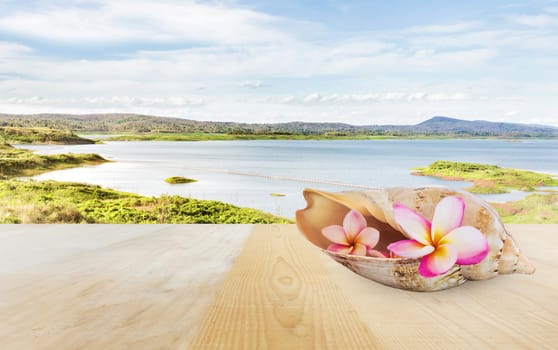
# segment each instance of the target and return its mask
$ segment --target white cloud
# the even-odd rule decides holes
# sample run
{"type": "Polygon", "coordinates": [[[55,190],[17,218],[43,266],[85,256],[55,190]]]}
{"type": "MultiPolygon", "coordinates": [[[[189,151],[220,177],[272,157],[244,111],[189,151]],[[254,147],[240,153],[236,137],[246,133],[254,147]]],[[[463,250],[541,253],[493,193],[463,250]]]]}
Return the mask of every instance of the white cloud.
{"type": "Polygon", "coordinates": [[[149,107],[161,107],[200,106],[206,104],[209,99],[197,97],[183,97],[179,96],[163,97],[140,97],[124,96],[102,97],[65,98],[47,98],[39,96],[35,96],[27,98],[13,98],[0,99],[0,105],[24,105],[59,106],[82,106],[87,107],[91,106],[96,107],[102,106],[113,107],[125,106],[126,107],[135,106],[140,107],[144,106],[149,107]]]}
{"type": "Polygon", "coordinates": [[[262,81],[256,80],[247,80],[249,81],[245,81],[239,84],[239,86],[244,88],[255,89],[260,88],[266,86],[262,81]]]}
{"type": "Polygon", "coordinates": [[[460,92],[451,93],[433,92],[428,92],[385,92],[373,93],[351,94],[337,94],[323,95],[318,93],[314,93],[302,96],[298,96],[292,95],[284,97],[272,98],[267,98],[266,101],[273,103],[298,104],[306,104],[315,105],[320,104],[341,105],[369,104],[390,102],[399,103],[414,103],[419,101],[423,102],[427,102],[431,101],[436,102],[462,101],[471,99],[467,94],[460,92]]]}
{"type": "Polygon", "coordinates": [[[0,99],[0,109],[1,113],[22,113],[26,114],[45,113],[73,113],[77,114],[88,113],[134,113],[152,115],[179,117],[191,117],[199,115],[199,111],[204,109],[207,104],[211,102],[209,98],[174,96],[172,97],[143,97],[123,96],[101,97],[67,98],[63,97],[57,98],[47,98],[39,96],[34,96],[27,98],[14,98],[0,99]]]}
{"type": "MultiPolygon", "coordinates": [[[[333,42],[326,45],[311,43],[299,43],[291,45],[268,44],[245,47],[230,46],[160,51],[145,51],[129,54],[118,59],[91,60],[48,58],[29,52],[22,51],[13,56],[0,61],[0,71],[9,71],[15,74],[30,76],[39,81],[57,81],[60,85],[73,81],[104,82],[108,85],[113,81],[135,81],[139,83],[147,83],[155,80],[161,82],[187,82],[205,86],[205,82],[213,80],[242,79],[253,77],[275,78],[280,77],[301,78],[334,75],[365,75],[390,72],[421,72],[453,70],[457,64],[464,71],[490,60],[498,53],[494,49],[467,49],[450,51],[420,50],[408,52],[387,49],[378,51],[366,49],[367,45],[363,42],[364,51],[352,50],[342,50],[346,45],[333,42]]],[[[243,87],[260,87],[264,84],[258,79],[250,79],[242,83],[243,87]]],[[[375,40],[369,46],[378,47],[375,40]]]]}
{"type": "Polygon", "coordinates": [[[426,36],[418,35],[408,39],[408,43],[414,47],[433,47],[449,49],[464,48],[480,48],[496,50],[522,50],[543,52],[552,51],[558,51],[558,41],[554,33],[537,29],[517,30],[508,30],[491,30],[475,31],[450,35],[426,36]]]}
{"type": "Polygon", "coordinates": [[[467,31],[479,26],[478,22],[459,22],[456,23],[441,25],[414,26],[407,29],[406,31],[410,33],[433,34],[438,34],[451,33],[462,32],[467,31]]]}
{"type": "Polygon", "coordinates": [[[399,30],[349,33],[267,14],[239,5],[234,1],[208,2],[165,0],[160,2],[91,0],[68,2],[37,2],[37,8],[0,13],[0,31],[21,41],[0,42],[0,112],[132,112],[209,119],[248,121],[322,120],[362,123],[419,121],[438,114],[480,119],[501,118],[530,118],[535,115],[542,120],[555,118],[557,90],[542,80],[537,88],[525,88],[525,79],[516,67],[529,67],[529,79],[538,74],[551,81],[556,70],[555,54],[558,50],[557,34],[551,26],[551,10],[546,9],[543,15],[510,17],[500,25],[479,20],[403,28],[399,30]],[[57,52],[33,44],[39,42],[49,43],[57,41],[57,52]],[[110,54],[97,54],[104,51],[98,46],[108,46],[110,54]],[[485,75],[492,78],[491,84],[486,84],[485,75]]]}
{"type": "Polygon", "coordinates": [[[541,28],[549,27],[554,26],[558,26],[558,19],[556,16],[544,14],[539,14],[537,15],[518,15],[510,16],[509,20],[515,23],[527,26],[541,28]]]}
{"type": "Polygon", "coordinates": [[[476,65],[480,63],[483,63],[497,55],[498,51],[492,48],[481,48],[477,49],[435,52],[434,50],[422,50],[418,51],[411,57],[407,59],[411,64],[415,63],[419,65],[427,68],[439,70],[445,68],[450,68],[455,69],[456,65],[458,65],[464,68],[470,65],[476,65]]]}
{"type": "MultiPolygon", "coordinates": [[[[356,124],[408,124],[417,123],[435,115],[444,115],[471,120],[478,119],[514,122],[534,122],[558,125],[550,110],[557,110],[558,103],[549,103],[544,94],[551,96],[558,92],[558,85],[525,86],[519,95],[499,98],[485,96],[485,92],[490,90],[488,82],[481,82],[472,89],[479,92],[471,96],[462,92],[421,91],[409,92],[390,91],[355,94],[328,94],[316,93],[304,95],[292,95],[281,97],[271,95],[265,98],[254,96],[247,96],[241,99],[233,96],[212,97],[208,96],[143,97],[121,96],[74,98],[61,97],[55,98],[37,96],[28,98],[0,98],[0,110],[4,113],[103,113],[124,112],[189,118],[203,120],[216,120],[250,122],[281,122],[299,120],[321,122],[344,122],[356,124]]],[[[451,87],[447,86],[447,91],[451,91],[451,87]]]]}
{"type": "Polygon", "coordinates": [[[12,42],[4,42],[0,41],[0,59],[4,59],[16,57],[33,52],[33,49],[27,46],[20,44],[12,42]]]}
{"type": "Polygon", "coordinates": [[[191,1],[163,0],[156,2],[141,0],[137,1],[125,0],[114,1],[104,0],[88,1],[87,6],[75,1],[57,5],[48,5],[14,13],[6,13],[0,16],[0,31],[28,37],[81,44],[90,42],[102,44],[128,42],[160,42],[164,43],[185,42],[252,43],[287,40],[288,36],[273,27],[286,21],[286,20],[249,9],[191,1]]]}

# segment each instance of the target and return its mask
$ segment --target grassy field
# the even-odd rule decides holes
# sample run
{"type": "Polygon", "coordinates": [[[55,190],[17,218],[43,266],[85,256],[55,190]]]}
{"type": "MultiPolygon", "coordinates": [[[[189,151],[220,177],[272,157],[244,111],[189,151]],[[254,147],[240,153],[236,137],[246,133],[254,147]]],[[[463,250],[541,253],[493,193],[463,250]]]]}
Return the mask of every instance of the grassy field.
{"type": "Polygon", "coordinates": [[[95,141],[80,137],[69,130],[59,130],[47,128],[35,127],[10,127],[6,126],[4,127],[0,127],[0,143],[19,144],[90,144],[95,143],[95,141]]]}
{"type": "Polygon", "coordinates": [[[40,182],[13,180],[2,180],[0,184],[0,223],[112,223],[117,224],[134,223],[151,224],[162,223],[185,224],[204,223],[227,224],[247,224],[293,223],[292,221],[249,208],[240,208],[233,205],[215,201],[193,199],[176,196],[146,197],[134,194],[105,189],[98,186],[81,184],[49,181],[40,182]]]}
{"type": "Polygon", "coordinates": [[[503,203],[490,203],[499,213],[504,223],[524,224],[528,223],[553,224],[558,224],[558,193],[552,193],[548,194],[532,194],[520,201],[503,203]]]}
{"type": "Polygon", "coordinates": [[[536,187],[549,186],[558,186],[558,179],[550,175],[509,168],[504,168],[493,165],[489,165],[463,162],[437,161],[427,167],[419,168],[415,168],[413,175],[432,176],[448,180],[471,181],[474,185],[466,190],[473,193],[488,194],[507,193],[511,189],[515,189],[523,191],[533,191],[536,187]]]}

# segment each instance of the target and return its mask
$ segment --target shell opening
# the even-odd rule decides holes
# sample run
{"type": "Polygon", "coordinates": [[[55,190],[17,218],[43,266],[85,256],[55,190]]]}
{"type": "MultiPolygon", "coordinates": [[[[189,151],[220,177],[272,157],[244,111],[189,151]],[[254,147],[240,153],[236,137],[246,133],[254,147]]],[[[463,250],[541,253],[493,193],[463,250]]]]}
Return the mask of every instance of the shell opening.
{"type": "Polygon", "coordinates": [[[299,231],[303,233],[310,242],[319,247],[325,250],[330,242],[321,233],[322,228],[331,225],[338,225],[342,222],[345,215],[352,209],[356,210],[362,213],[367,221],[368,226],[378,229],[381,233],[380,240],[374,249],[387,253],[387,245],[406,238],[403,234],[388,224],[381,221],[371,214],[364,205],[365,201],[358,197],[362,195],[358,193],[350,193],[356,197],[347,200],[346,196],[342,204],[335,196],[335,194],[324,193],[312,190],[304,190],[304,196],[307,202],[307,207],[296,212],[296,221],[299,231]]]}

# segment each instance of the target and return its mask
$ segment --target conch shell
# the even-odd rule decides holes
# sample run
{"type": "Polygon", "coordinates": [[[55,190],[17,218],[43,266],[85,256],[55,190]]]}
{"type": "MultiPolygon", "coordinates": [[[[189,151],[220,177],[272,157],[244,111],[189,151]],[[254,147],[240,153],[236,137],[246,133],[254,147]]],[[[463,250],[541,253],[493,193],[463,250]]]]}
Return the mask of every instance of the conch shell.
{"type": "Polygon", "coordinates": [[[309,241],[321,249],[335,260],[361,276],[392,287],[415,291],[437,291],[457,286],[468,280],[483,280],[495,277],[499,274],[521,273],[532,274],[535,270],[534,266],[521,254],[512,237],[506,230],[495,210],[480,198],[467,192],[438,187],[414,188],[393,188],[364,191],[330,193],[306,188],[303,193],[307,203],[307,207],[296,212],[296,221],[298,228],[309,241]],[[383,258],[357,256],[325,250],[330,242],[322,235],[321,229],[327,226],[341,223],[345,215],[353,208],[365,216],[369,227],[374,227],[380,231],[380,243],[374,248],[385,252],[389,243],[404,239],[408,239],[394,219],[393,208],[395,203],[400,203],[416,211],[428,219],[432,219],[435,207],[442,198],[453,195],[461,197],[465,203],[465,212],[462,225],[474,226],[486,236],[490,248],[487,257],[476,265],[455,265],[445,274],[427,279],[418,274],[419,259],[383,258]]]}

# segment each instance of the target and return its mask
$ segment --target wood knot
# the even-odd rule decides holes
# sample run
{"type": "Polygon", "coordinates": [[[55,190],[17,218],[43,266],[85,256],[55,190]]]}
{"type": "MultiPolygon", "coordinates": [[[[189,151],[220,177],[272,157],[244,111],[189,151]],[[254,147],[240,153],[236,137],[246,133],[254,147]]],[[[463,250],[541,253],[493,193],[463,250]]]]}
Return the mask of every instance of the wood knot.
{"type": "Polygon", "coordinates": [[[283,276],[278,279],[281,284],[289,286],[292,284],[293,284],[293,278],[289,276],[283,276]]]}

